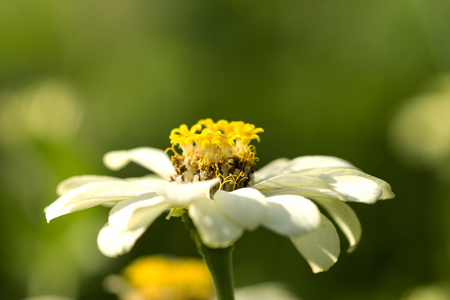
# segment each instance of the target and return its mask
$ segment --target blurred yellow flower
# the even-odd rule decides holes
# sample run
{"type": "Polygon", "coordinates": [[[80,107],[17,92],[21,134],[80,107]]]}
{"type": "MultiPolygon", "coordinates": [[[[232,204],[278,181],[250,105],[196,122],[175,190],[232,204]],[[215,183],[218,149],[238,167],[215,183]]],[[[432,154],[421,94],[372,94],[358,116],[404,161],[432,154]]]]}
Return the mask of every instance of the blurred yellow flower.
{"type": "Polygon", "coordinates": [[[91,175],[72,177],[60,184],[57,191],[61,196],[46,209],[47,221],[65,214],[103,204],[115,204],[109,215],[108,222],[99,233],[98,246],[103,254],[113,257],[130,251],[137,240],[159,215],[170,208],[168,217],[189,216],[195,226],[202,243],[210,248],[226,248],[234,244],[242,235],[245,230],[253,230],[262,226],[289,238],[307,261],[315,273],[329,269],[336,262],[340,252],[340,241],[334,225],[322,214],[316,204],[320,205],[343,231],[350,243],[349,252],[358,244],[361,234],[360,224],[355,212],[344,202],[374,203],[378,200],[388,199],[394,196],[388,183],[382,180],[364,173],[345,160],[328,156],[304,156],[289,160],[284,158],[276,160],[256,172],[257,159],[254,146],[249,144],[253,140],[259,141],[259,135],[262,129],[243,122],[213,121],[206,118],[189,128],[185,124],[173,130],[170,136],[173,154],[171,158],[162,150],[149,147],[110,152],[105,155],[104,162],[110,168],[117,171],[131,161],[139,164],[160,175],[125,179],[91,175]]]}
{"type": "Polygon", "coordinates": [[[121,277],[109,277],[106,281],[106,288],[118,294],[120,299],[127,300],[135,299],[150,300],[208,300],[213,298],[214,294],[214,288],[210,273],[206,265],[201,259],[189,258],[173,258],[173,259],[158,255],[138,258],[126,267],[123,271],[121,277]],[[123,279],[125,282],[120,283],[121,288],[117,289],[117,282],[123,279]]]}

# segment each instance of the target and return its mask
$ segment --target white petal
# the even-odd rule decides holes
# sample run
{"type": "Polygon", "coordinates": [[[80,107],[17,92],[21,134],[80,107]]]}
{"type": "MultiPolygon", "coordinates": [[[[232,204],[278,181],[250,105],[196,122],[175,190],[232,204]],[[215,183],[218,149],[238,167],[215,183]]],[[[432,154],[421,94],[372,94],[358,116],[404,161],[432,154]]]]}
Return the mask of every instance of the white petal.
{"type": "Polygon", "coordinates": [[[232,221],[241,227],[249,230],[253,230],[261,224],[262,220],[266,217],[267,209],[267,202],[264,195],[252,188],[243,188],[230,192],[219,190],[215,193],[213,198],[221,212],[229,218],[232,221]]]}
{"type": "Polygon", "coordinates": [[[281,188],[298,187],[308,187],[319,188],[330,189],[330,186],[320,179],[315,177],[300,175],[302,174],[282,174],[284,175],[279,175],[265,180],[255,184],[251,187],[260,190],[269,190],[281,188]]]}
{"type": "Polygon", "coordinates": [[[394,198],[395,196],[393,192],[392,191],[391,187],[387,182],[358,170],[344,169],[338,169],[325,173],[324,176],[340,176],[353,175],[365,178],[373,181],[378,184],[382,191],[382,195],[378,198],[378,200],[382,200],[394,198]]]}
{"type": "Polygon", "coordinates": [[[352,169],[348,171],[350,172],[345,172],[345,170],[340,170],[340,172],[336,173],[331,172],[322,174],[317,176],[334,188],[338,192],[343,196],[345,201],[360,202],[370,204],[374,203],[382,196],[383,192],[379,185],[373,180],[357,175],[353,175],[352,169]]]}
{"type": "Polygon", "coordinates": [[[146,186],[154,190],[157,183],[163,181],[160,177],[154,174],[150,175],[148,175],[141,177],[135,177],[123,179],[129,182],[133,182],[138,184],[146,186]]]}
{"type": "Polygon", "coordinates": [[[104,158],[104,162],[107,167],[113,170],[117,170],[122,168],[126,165],[131,161],[141,165],[146,168],[154,172],[164,178],[171,175],[176,173],[173,165],[168,155],[162,150],[154,148],[145,147],[129,150],[113,151],[105,154],[104,158]]]}
{"type": "Polygon", "coordinates": [[[255,182],[259,182],[268,178],[276,176],[282,174],[285,167],[288,164],[289,160],[285,158],[280,158],[273,161],[266,165],[262,168],[256,171],[253,175],[255,179],[255,182]]]}
{"type": "Polygon", "coordinates": [[[222,215],[214,201],[210,199],[202,198],[204,199],[198,199],[191,204],[188,211],[191,218],[198,232],[203,243],[211,248],[225,248],[231,246],[243,233],[243,229],[235,225],[224,216],[222,215]]]}
{"type": "Polygon", "coordinates": [[[338,258],[340,253],[340,244],[339,237],[334,226],[326,217],[322,215],[321,223],[318,229],[307,234],[301,235],[296,237],[292,237],[291,240],[297,249],[307,261],[314,273],[322,272],[328,270],[333,265],[334,265],[338,258]]]}
{"type": "Polygon", "coordinates": [[[164,199],[164,198],[155,193],[147,193],[125,201],[120,202],[111,209],[108,220],[111,227],[120,232],[128,231],[137,229],[141,227],[148,227],[160,215],[167,209],[169,208],[169,204],[164,199]]]}
{"type": "Polygon", "coordinates": [[[191,183],[182,183],[170,182],[162,181],[155,183],[155,188],[157,192],[161,195],[174,206],[185,206],[189,204],[192,200],[199,198],[210,198],[210,192],[211,188],[219,184],[220,180],[217,178],[210,180],[191,183]]]}
{"type": "Polygon", "coordinates": [[[136,230],[121,232],[117,231],[112,227],[107,224],[100,230],[97,240],[98,247],[101,252],[106,256],[111,257],[115,257],[119,255],[124,254],[130,251],[136,242],[139,237],[144,233],[147,228],[145,227],[137,228],[136,230]]]}
{"type": "Polygon", "coordinates": [[[328,214],[340,228],[347,238],[349,242],[349,247],[347,252],[352,252],[356,247],[360,240],[361,236],[361,226],[358,218],[352,208],[343,202],[330,198],[316,198],[315,201],[326,210],[328,214]]]}
{"type": "Polygon", "coordinates": [[[101,204],[113,202],[136,197],[136,196],[153,191],[147,187],[138,184],[121,181],[115,180],[117,181],[103,181],[86,184],[78,188],[71,190],[60,197],[48,207],[45,209],[46,217],[48,222],[52,219],[73,212],[93,207],[101,204]]]}
{"type": "Polygon", "coordinates": [[[246,286],[237,288],[235,294],[237,300],[302,300],[284,284],[280,282],[272,281],[274,282],[269,282],[261,283],[254,285],[246,286]]]}
{"type": "Polygon", "coordinates": [[[59,184],[57,188],[57,195],[61,195],[69,191],[89,183],[107,181],[121,180],[121,179],[113,177],[108,176],[88,175],[84,175],[82,176],[76,176],[69,178],[65,180],[60,183],[59,184]]]}
{"type": "Polygon", "coordinates": [[[273,177],[253,185],[252,187],[261,191],[264,195],[269,196],[287,194],[295,194],[310,198],[323,195],[332,196],[339,198],[343,198],[332,187],[321,179],[316,177],[305,176],[300,174],[285,174],[273,177]]]}
{"type": "Polygon", "coordinates": [[[302,156],[291,160],[285,168],[284,171],[286,173],[306,173],[309,175],[317,175],[326,171],[338,168],[351,168],[355,169],[357,168],[347,161],[336,157],[328,156],[302,156]]]}
{"type": "Polygon", "coordinates": [[[270,190],[260,190],[266,197],[269,197],[279,195],[297,195],[302,196],[306,198],[315,200],[316,198],[329,197],[327,198],[339,199],[343,200],[343,198],[340,194],[333,190],[329,189],[324,189],[304,187],[298,188],[286,188],[270,190]]]}
{"type": "Polygon", "coordinates": [[[266,227],[281,235],[290,236],[295,236],[303,234],[316,229],[320,222],[320,212],[316,205],[310,200],[300,196],[294,195],[281,195],[267,198],[268,204],[268,214],[266,219],[263,223],[266,227]]]}

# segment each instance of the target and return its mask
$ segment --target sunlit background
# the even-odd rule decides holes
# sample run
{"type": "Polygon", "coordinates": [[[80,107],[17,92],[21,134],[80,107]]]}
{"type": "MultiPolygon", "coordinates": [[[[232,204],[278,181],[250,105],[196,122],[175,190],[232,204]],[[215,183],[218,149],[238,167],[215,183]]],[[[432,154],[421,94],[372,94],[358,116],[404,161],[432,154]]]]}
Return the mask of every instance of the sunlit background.
{"type": "MultiPolygon", "coordinates": [[[[46,295],[64,296],[73,299],[116,299],[103,286],[104,277],[117,273],[134,258],[147,254],[167,254],[179,256],[197,256],[196,250],[180,220],[159,218],[130,253],[115,259],[103,257],[96,247],[96,235],[106,220],[108,209],[100,207],[62,217],[47,224],[42,209],[56,199],[55,188],[60,181],[74,175],[100,174],[124,177],[145,175],[146,170],[131,165],[115,173],[102,166],[104,152],[143,146],[168,147],[170,130],[184,123],[190,125],[203,118],[242,120],[265,129],[257,148],[261,166],[276,158],[315,154],[325,154],[347,159],[368,173],[389,181],[397,198],[372,205],[352,205],[360,218],[363,229],[362,241],[353,254],[343,253],[335,266],[326,273],[314,275],[289,240],[264,229],[247,234],[237,242],[234,254],[235,281],[238,287],[274,281],[282,283],[302,299],[409,299],[431,300],[450,299],[450,79],[446,72],[450,70],[450,2],[445,0],[364,1],[356,0],[329,0],[315,1],[293,0],[266,1],[222,0],[93,0],[44,0],[38,1],[0,0],[0,238],[0,299],[18,299],[46,295]]],[[[348,247],[343,237],[342,249],[348,247]]]]}

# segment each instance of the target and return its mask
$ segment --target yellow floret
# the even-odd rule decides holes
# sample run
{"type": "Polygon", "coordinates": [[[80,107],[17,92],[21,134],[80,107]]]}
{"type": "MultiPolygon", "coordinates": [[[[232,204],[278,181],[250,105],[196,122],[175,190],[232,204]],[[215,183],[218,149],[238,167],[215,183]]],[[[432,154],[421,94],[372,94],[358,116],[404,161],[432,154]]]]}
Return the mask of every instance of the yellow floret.
{"type": "Polygon", "coordinates": [[[170,135],[170,139],[172,146],[171,150],[175,151],[175,146],[179,146],[185,156],[189,156],[192,154],[204,154],[202,150],[203,150],[214,145],[218,147],[217,151],[223,150],[229,150],[226,148],[230,147],[237,152],[247,151],[251,152],[253,150],[247,148],[248,144],[253,140],[261,141],[258,135],[258,133],[264,132],[262,128],[256,128],[253,124],[245,123],[241,121],[237,121],[229,122],[225,120],[220,120],[214,123],[212,119],[203,119],[189,129],[185,123],[178,128],[173,129],[170,135]]]}

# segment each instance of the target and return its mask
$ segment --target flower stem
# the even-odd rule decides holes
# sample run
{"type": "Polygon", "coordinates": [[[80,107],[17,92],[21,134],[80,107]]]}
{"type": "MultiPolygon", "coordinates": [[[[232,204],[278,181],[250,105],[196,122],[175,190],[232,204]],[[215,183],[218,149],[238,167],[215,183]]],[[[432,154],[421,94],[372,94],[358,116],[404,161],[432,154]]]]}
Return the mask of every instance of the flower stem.
{"type": "Polygon", "coordinates": [[[207,247],[201,240],[198,232],[189,216],[185,213],[183,217],[186,227],[190,230],[191,236],[195,243],[198,251],[202,256],[208,267],[212,276],[217,296],[217,300],[234,300],[234,282],[232,264],[232,254],[233,246],[225,248],[219,248],[215,249],[207,247]]]}
{"type": "Polygon", "coordinates": [[[234,286],[232,268],[232,253],[233,247],[224,248],[212,249],[203,245],[202,250],[200,251],[209,269],[214,282],[215,288],[216,288],[217,300],[234,300],[234,286]]]}

